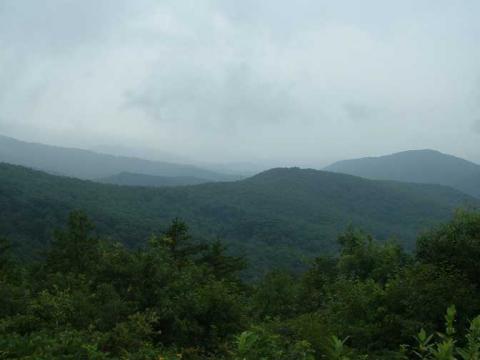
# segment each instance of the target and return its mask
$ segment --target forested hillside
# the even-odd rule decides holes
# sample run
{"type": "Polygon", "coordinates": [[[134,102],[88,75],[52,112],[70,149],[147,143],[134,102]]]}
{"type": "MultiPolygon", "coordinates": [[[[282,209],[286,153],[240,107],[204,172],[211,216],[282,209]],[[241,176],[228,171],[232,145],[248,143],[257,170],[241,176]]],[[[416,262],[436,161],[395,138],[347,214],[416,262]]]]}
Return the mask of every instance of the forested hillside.
{"type": "Polygon", "coordinates": [[[118,174],[122,172],[138,173],[147,175],[177,177],[193,177],[213,181],[226,181],[238,179],[238,176],[223,174],[193,166],[166,162],[152,161],[129,157],[108,155],[80,149],[66,148],[22,141],[0,135],[0,161],[13,164],[25,166],[54,174],[94,180],[118,174]]]}
{"type": "Polygon", "coordinates": [[[415,150],[413,151],[407,151],[385,156],[364,158],[350,160],[340,161],[325,168],[324,170],[353,175],[371,179],[386,180],[390,180],[420,183],[439,184],[450,186],[473,196],[480,198],[480,165],[467,161],[463,159],[431,150],[415,150]]]}
{"type": "Polygon", "coordinates": [[[205,184],[194,186],[157,188],[139,188],[97,184],[93,182],[55,176],[21,167],[4,164],[0,166],[0,233],[13,241],[21,254],[31,254],[33,249],[40,249],[51,237],[52,231],[65,221],[69,210],[80,209],[87,211],[92,217],[101,233],[131,246],[143,245],[152,233],[160,231],[174,218],[178,217],[188,222],[194,235],[205,240],[222,239],[235,254],[245,254],[251,263],[250,271],[256,275],[263,269],[281,266],[293,269],[302,268],[304,258],[333,252],[337,249],[335,237],[349,225],[359,226],[372,233],[381,241],[395,236],[407,249],[412,249],[415,237],[419,232],[450,217],[454,209],[461,206],[478,206],[478,201],[450,188],[439,186],[408,184],[367,180],[346,175],[294,168],[270,170],[243,181],[205,184]]]}

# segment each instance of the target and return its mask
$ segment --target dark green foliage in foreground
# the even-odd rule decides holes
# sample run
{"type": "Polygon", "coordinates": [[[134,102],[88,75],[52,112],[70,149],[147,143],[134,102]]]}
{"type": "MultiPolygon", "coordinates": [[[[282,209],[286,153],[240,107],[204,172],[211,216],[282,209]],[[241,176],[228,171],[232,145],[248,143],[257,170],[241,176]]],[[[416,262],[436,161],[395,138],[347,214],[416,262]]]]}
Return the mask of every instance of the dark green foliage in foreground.
{"type": "Polygon", "coordinates": [[[480,259],[480,218],[478,213],[466,213],[462,216],[456,217],[453,221],[420,237],[417,246],[417,257],[423,261],[434,264],[440,267],[451,268],[461,268],[470,281],[477,286],[480,286],[480,267],[477,259],[480,259]]]}
{"type": "Polygon", "coordinates": [[[480,360],[480,292],[476,275],[480,237],[480,214],[459,212],[452,221],[420,237],[417,254],[408,255],[395,243],[379,243],[369,236],[352,228],[339,237],[340,252],[338,257],[318,257],[302,275],[275,270],[255,284],[244,284],[238,276],[244,265],[243,259],[229,256],[220,242],[208,245],[197,242],[183,222],[175,219],[166,231],[152,237],[144,248],[133,250],[95,235],[91,223],[83,213],[73,212],[65,230],[57,232],[43,261],[22,265],[9,257],[7,241],[0,240],[0,359],[155,359],[308,360],[401,359],[480,360]]]}
{"type": "Polygon", "coordinates": [[[35,254],[51,241],[53,231],[64,224],[70,210],[83,209],[92,217],[100,233],[132,248],[143,246],[152,233],[157,233],[173,218],[180,217],[188,223],[194,237],[206,239],[221,238],[233,254],[246,256],[250,264],[248,271],[251,278],[260,278],[264,271],[276,268],[304,270],[304,259],[334,253],[338,250],[336,238],[350,223],[374,235],[377,240],[384,241],[396,235],[407,250],[413,250],[416,233],[448,219],[457,207],[469,204],[480,205],[478,201],[452,189],[440,186],[372,181],[345,175],[302,169],[274,169],[242,181],[166,188],[138,188],[107,185],[55,176],[12,165],[0,164],[0,233],[11,240],[17,254],[35,254]]]}
{"type": "Polygon", "coordinates": [[[70,217],[67,230],[57,233],[44,262],[24,268],[12,267],[2,270],[0,287],[2,295],[0,330],[0,358],[79,358],[156,358],[164,352],[164,348],[179,349],[190,354],[217,352],[246,326],[244,286],[240,282],[237,275],[242,268],[241,260],[226,255],[219,245],[205,246],[196,244],[192,241],[184,224],[176,219],[166,233],[153,237],[146,249],[128,252],[122,245],[102,241],[91,233],[92,225],[82,213],[74,212],[70,217]]]}

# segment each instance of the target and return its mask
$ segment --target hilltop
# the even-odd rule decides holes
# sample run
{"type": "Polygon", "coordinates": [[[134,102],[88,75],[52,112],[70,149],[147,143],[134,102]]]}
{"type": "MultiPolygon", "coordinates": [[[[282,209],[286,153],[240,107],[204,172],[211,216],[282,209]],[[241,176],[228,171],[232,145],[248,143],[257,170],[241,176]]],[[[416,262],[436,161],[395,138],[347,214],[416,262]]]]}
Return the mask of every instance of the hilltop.
{"type": "Polygon", "coordinates": [[[437,184],[450,186],[467,194],[480,198],[480,165],[457,157],[432,150],[412,150],[384,156],[376,157],[371,157],[347,160],[337,162],[325,168],[325,170],[335,172],[348,174],[362,177],[370,179],[385,180],[391,180],[407,182],[437,184]]]}

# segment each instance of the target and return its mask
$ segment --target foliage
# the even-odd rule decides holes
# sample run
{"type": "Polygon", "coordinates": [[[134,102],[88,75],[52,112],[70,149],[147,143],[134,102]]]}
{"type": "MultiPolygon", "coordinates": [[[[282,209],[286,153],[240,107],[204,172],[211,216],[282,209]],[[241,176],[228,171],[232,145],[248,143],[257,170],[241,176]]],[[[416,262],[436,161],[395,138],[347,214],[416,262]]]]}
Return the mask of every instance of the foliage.
{"type": "Polygon", "coordinates": [[[118,244],[103,241],[91,234],[93,226],[82,212],[73,212],[70,217],[66,230],[57,232],[43,262],[27,266],[25,282],[21,283],[9,278],[0,283],[0,293],[13,295],[10,301],[3,299],[0,323],[0,346],[2,358],[59,358],[93,358],[156,359],[170,348],[180,347],[193,354],[222,353],[224,343],[243,328],[244,316],[238,272],[242,267],[229,264],[242,264],[240,260],[226,255],[224,248],[215,247],[214,251],[208,246],[190,244],[190,238],[185,225],[178,220],[174,220],[169,228],[145,249],[131,251],[118,244]]]}
{"type": "Polygon", "coordinates": [[[431,360],[480,360],[480,292],[475,275],[476,251],[480,221],[478,214],[459,212],[451,222],[420,237],[418,253],[407,255],[398,244],[391,242],[379,243],[372,237],[354,228],[349,228],[338,238],[340,250],[337,256],[322,256],[315,259],[304,273],[293,273],[282,270],[272,271],[255,283],[244,282],[240,275],[245,265],[244,259],[230,255],[220,241],[204,243],[192,234],[184,222],[175,218],[165,231],[153,235],[143,248],[131,249],[96,234],[93,225],[84,213],[77,211],[71,213],[65,229],[56,232],[44,256],[37,261],[22,262],[14,257],[6,240],[0,241],[0,359],[147,359],[300,360],[420,359],[431,360]],[[460,245],[469,246],[470,252],[464,252],[460,245]]]}
{"type": "Polygon", "coordinates": [[[276,334],[271,333],[266,329],[259,327],[254,328],[239,335],[237,339],[237,346],[235,358],[240,360],[264,360],[268,359],[287,360],[314,360],[313,352],[308,342],[304,341],[289,341],[276,334]]]}
{"type": "Polygon", "coordinates": [[[421,236],[418,241],[417,252],[418,259],[424,263],[434,264],[440,267],[446,267],[457,270],[467,276],[471,283],[480,286],[480,267],[477,259],[480,258],[480,213],[468,212],[460,210],[451,222],[444,224],[429,232],[421,236]]]}
{"type": "Polygon", "coordinates": [[[480,359],[480,316],[475,317],[470,323],[470,325],[462,345],[456,337],[456,329],[454,324],[456,313],[456,308],[452,305],[447,310],[445,317],[445,332],[429,335],[422,328],[415,338],[417,343],[409,351],[412,357],[423,360],[454,360],[458,359],[469,360],[476,360],[480,359]]]}

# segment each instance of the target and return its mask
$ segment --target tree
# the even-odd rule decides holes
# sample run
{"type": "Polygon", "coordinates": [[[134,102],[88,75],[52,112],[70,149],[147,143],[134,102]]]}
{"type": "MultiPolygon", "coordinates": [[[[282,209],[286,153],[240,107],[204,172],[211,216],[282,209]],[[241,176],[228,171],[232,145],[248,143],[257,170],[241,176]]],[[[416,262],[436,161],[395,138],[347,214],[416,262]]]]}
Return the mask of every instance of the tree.
{"type": "Polygon", "coordinates": [[[83,273],[92,269],[96,264],[98,257],[98,245],[99,241],[97,237],[91,234],[94,229],[94,225],[82,211],[73,211],[70,215],[68,221],[67,229],[63,231],[57,231],[52,242],[51,247],[47,254],[47,261],[46,265],[49,270],[55,271],[83,273]]]}
{"type": "Polygon", "coordinates": [[[190,234],[187,224],[176,217],[158,239],[156,236],[151,241],[152,246],[159,246],[167,249],[178,264],[181,264],[187,260],[191,260],[207,249],[206,244],[197,244],[192,241],[192,237],[190,234]]]}
{"type": "Polygon", "coordinates": [[[0,276],[6,271],[8,270],[8,266],[10,265],[11,261],[10,254],[11,246],[10,242],[6,239],[0,237],[0,276]]]}
{"type": "Polygon", "coordinates": [[[242,257],[232,256],[226,255],[226,247],[218,240],[208,246],[204,253],[199,261],[200,264],[206,264],[217,279],[237,279],[239,272],[246,268],[246,260],[242,257]]]}
{"type": "Polygon", "coordinates": [[[341,246],[340,255],[338,262],[339,273],[352,278],[357,278],[362,280],[371,279],[384,283],[408,262],[408,257],[400,246],[392,242],[388,242],[384,244],[378,244],[372,237],[350,227],[345,233],[339,236],[338,241],[341,246]]]}
{"type": "Polygon", "coordinates": [[[480,267],[477,260],[480,259],[480,213],[476,212],[458,211],[453,220],[421,236],[417,242],[417,250],[416,255],[418,260],[424,263],[434,264],[440,267],[452,268],[465,274],[472,283],[480,287],[480,267]]]}

